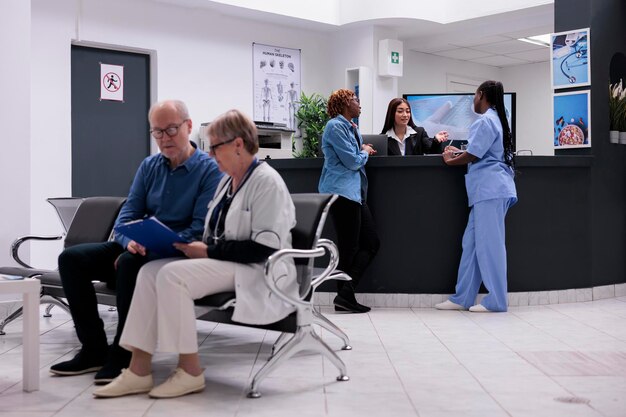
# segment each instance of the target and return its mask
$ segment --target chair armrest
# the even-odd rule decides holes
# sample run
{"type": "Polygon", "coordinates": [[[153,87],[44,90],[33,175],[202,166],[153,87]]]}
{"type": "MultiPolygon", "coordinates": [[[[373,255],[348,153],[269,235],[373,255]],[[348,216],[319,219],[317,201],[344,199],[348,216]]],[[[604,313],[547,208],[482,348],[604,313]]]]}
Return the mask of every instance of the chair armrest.
{"type": "Polygon", "coordinates": [[[50,240],[59,240],[63,238],[63,236],[36,236],[32,235],[30,236],[24,236],[17,239],[12,243],[11,248],[11,254],[14,260],[19,264],[25,268],[34,269],[34,268],[23,261],[19,256],[19,247],[25,242],[29,240],[41,240],[45,241],[50,240]]]}
{"type": "Polygon", "coordinates": [[[351,277],[343,271],[336,271],[339,259],[338,250],[334,242],[328,239],[319,239],[317,243],[317,247],[323,247],[330,254],[330,260],[328,265],[321,274],[312,279],[311,285],[314,290],[325,281],[332,279],[346,281],[350,281],[351,277]]]}
{"type": "Polygon", "coordinates": [[[281,290],[276,284],[274,277],[273,270],[278,263],[285,258],[314,258],[323,256],[325,253],[325,249],[319,246],[318,248],[305,250],[301,249],[282,249],[269,256],[265,264],[264,271],[264,280],[272,292],[285,302],[296,307],[303,307],[305,308],[309,306],[309,302],[306,302],[299,298],[295,299],[281,290]]]}

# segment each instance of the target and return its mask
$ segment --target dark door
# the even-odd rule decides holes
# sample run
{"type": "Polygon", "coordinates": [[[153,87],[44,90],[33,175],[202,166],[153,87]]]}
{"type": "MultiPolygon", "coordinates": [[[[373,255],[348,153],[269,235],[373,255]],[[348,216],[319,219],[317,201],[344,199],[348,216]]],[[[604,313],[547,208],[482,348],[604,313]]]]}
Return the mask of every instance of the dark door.
{"type": "Polygon", "coordinates": [[[147,118],[150,102],[149,55],[73,45],[71,49],[72,141],[72,196],[80,197],[99,196],[126,196],[140,162],[150,153],[149,124],[147,118]],[[106,64],[123,66],[123,101],[101,100],[101,63],[106,64]]]}

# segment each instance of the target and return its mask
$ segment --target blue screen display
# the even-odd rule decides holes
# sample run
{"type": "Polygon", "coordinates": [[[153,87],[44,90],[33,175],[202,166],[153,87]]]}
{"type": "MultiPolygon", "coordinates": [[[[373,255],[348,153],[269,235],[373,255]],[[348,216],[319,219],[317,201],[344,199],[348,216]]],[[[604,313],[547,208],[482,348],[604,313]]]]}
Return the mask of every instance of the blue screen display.
{"type": "MultiPolygon", "coordinates": [[[[467,141],[470,125],[480,116],[472,111],[474,93],[445,94],[408,94],[402,95],[411,105],[412,118],[415,124],[424,128],[430,137],[443,130],[448,131],[450,140],[459,141],[467,141]]],[[[505,107],[510,128],[514,139],[515,113],[515,93],[504,93],[505,107]]]]}

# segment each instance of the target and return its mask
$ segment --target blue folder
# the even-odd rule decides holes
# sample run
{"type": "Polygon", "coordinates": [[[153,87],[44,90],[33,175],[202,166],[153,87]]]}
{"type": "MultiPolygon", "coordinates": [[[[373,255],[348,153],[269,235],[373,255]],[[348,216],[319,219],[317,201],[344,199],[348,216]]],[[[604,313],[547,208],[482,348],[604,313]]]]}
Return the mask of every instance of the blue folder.
{"type": "Polygon", "coordinates": [[[148,218],[129,222],[115,227],[115,231],[133,240],[142,245],[147,249],[165,257],[172,256],[183,256],[181,252],[175,249],[173,243],[177,242],[184,243],[190,242],[183,238],[153,216],[148,218]]]}

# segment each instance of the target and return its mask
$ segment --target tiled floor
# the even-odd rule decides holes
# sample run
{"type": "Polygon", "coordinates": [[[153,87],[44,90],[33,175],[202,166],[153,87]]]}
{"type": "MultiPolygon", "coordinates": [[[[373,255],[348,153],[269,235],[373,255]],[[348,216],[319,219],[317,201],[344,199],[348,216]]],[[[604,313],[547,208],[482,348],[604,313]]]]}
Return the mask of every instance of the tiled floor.
{"type": "MultiPolygon", "coordinates": [[[[123,417],[146,416],[337,416],[344,417],[359,416],[469,416],[486,417],[509,416],[626,416],[626,296],[599,301],[528,307],[512,307],[508,313],[490,314],[438,311],[428,308],[375,309],[364,315],[337,314],[327,309],[326,314],[349,334],[354,350],[338,352],[346,363],[351,381],[336,382],[337,371],[329,362],[315,355],[298,355],[263,382],[261,399],[245,399],[245,388],[253,373],[266,360],[277,333],[199,322],[199,339],[207,386],[203,393],[172,400],[151,400],[145,395],[105,400],[92,399],[92,374],[74,377],[53,377],[47,371],[51,364],[71,357],[77,347],[71,319],[55,307],[52,319],[41,318],[41,390],[30,394],[22,392],[21,383],[21,323],[9,324],[6,336],[0,336],[0,417],[91,416],[123,417]]],[[[157,382],[165,378],[175,362],[172,355],[157,356],[154,367],[157,382]]],[[[338,351],[341,342],[333,336],[323,332],[324,339],[338,351]]],[[[103,309],[107,323],[112,329],[116,315],[103,309]]]]}

